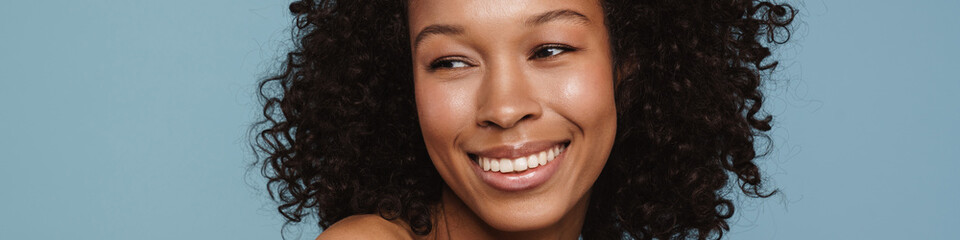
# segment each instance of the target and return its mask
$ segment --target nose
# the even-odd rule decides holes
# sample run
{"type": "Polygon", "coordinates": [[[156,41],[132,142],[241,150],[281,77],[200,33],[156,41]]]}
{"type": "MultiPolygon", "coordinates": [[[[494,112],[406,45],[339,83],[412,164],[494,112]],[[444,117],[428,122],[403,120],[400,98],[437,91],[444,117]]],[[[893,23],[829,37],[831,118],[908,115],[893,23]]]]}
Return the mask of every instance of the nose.
{"type": "Polygon", "coordinates": [[[536,89],[524,75],[521,68],[522,64],[509,64],[511,65],[491,67],[486,75],[485,75],[478,94],[478,101],[477,124],[482,127],[495,127],[503,129],[512,128],[521,122],[534,120],[540,118],[542,114],[542,108],[536,97],[536,89]]]}

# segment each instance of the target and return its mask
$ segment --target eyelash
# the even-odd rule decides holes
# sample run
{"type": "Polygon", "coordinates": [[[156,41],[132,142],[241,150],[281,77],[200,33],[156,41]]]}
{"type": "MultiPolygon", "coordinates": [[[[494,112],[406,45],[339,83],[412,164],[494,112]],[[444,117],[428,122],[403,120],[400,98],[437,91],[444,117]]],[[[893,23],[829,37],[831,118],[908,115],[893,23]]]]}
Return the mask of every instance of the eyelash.
{"type": "Polygon", "coordinates": [[[431,71],[435,71],[441,69],[449,69],[460,68],[456,67],[449,66],[455,63],[460,63],[466,66],[473,66],[468,63],[461,57],[445,57],[440,59],[436,60],[429,65],[428,69],[431,71]],[[447,64],[448,66],[443,66],[447,64]]]}
{"type": "MultiPolygon", "coordinates": [[[[546,45],[541,45],[531,51],[530,56],[527,60],[546,59],[558,56],[566,53],[578,51],[579,49],[563,44],[544,44],[546,45]],[[560,50],[552,53],[544,51],[553,49],[560,50]],[[543,55],[547,53],[551,55],[543,55]]],[[[428,66],[428,70],[433,71],[444,69],[452,69],[473,66],[461,57],[446,57],[434,61],[428,66]],[[457,63],[464,65],[465,66],[451,66],[457,63]]]]}
{"type": "Polygon", "coordinates": [[[563,54],[576,51],[580,49],[578,49],[568,45],[560,44],[547,44],[536,47],[530,54],[529,60],[551,58],[563,54]],[[557,49],[562,51],[551,55],[544,56],[540,56],[540,53],[550,49],[557,49]]]}

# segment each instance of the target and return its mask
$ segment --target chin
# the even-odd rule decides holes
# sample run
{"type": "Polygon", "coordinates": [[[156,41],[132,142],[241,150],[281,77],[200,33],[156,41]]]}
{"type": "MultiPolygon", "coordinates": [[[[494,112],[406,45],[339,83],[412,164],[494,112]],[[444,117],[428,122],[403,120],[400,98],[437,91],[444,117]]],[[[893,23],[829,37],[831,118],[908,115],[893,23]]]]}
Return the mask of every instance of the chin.
{"type": "Polygon", "coordinates": [[[527,201],[522,202],[500,203],[500,209],[483,209],[475,212],[491,227],[504,232],[518,232],[531,231],[541,229],[546,229],[553,225],[559,224],[561,220],[572,208],[572,206],[562,206],[569,205],[558,202],[535,203],[538,207],[530,207],[527,201]]]}

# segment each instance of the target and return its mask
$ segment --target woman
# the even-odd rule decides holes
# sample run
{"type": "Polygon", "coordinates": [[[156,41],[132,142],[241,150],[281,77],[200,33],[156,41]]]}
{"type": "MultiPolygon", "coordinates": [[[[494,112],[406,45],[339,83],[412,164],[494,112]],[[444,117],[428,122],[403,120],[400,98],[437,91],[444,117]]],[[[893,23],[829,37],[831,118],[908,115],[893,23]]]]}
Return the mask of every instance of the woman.
{"type": "Polygon", "coordinates": [[[770,128],[771,117],[762,113],[761,76],[776,65],[764,43],[781,43],[790,37],[786,29],[796,12],[788,6],[756,1],[666,1],[526,0],[522,1],[414,0],[406,1],[298,1],[289,6],[296,18],[295,48],[288,56],[283,73],[261,82],[260,89],[265,105],[257,147],[265,154],[262,167],[272,194],[281,204],[278,209],[292,223],[316,213],[324,230],[319,239],[578,239],[617,239],[625,237],[640,239],[719,238],[729,228],[727,222],[735,206],[726,196],[728,176],[735,176],[740,189],[750,196],[765,197],[776,192],[763,189],[754,139],[770,128]]]}

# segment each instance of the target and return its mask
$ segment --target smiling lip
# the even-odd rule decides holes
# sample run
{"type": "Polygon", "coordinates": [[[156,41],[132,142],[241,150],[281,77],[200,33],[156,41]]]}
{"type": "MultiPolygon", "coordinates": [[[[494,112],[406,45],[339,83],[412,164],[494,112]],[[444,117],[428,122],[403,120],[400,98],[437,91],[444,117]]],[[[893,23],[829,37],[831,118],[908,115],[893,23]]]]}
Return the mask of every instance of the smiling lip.
{"type": "Polygon", "coordinates": [[[507,145],[490,148],[476,153],[471,153],[474,155],[490,158],[494,158],[499,159],[503,158],[512,159],[526,156],[546,150],[557,145],[564,144],[564,141],[543,141],[539,142],[533,142],[516,145],[507,145]]]}
{"type": "MultiPolygon", "coordinates": [[[[558,162],[565,158],[567,151],[565,151],[555,157],[552,161],[545,165],[519,172],[508,173],[485,171],[476,163],[476,158],[472,159],[475,163],[471,165],[476,174],[487,184],[496,189],[503,191],[520,191],[532,189],[541,185],[551,178],[557,171],[560,165],[558,162]]],[[[475,157],[480,156],[488,158],[505,158],[509,159],[518,158],[545,151],[558,145],[568,145],[568,143],[563,141],[544,141],[542,142],[534,142],[517,145],[511,145],[495,147],[471,154],[475,157]]]]}

